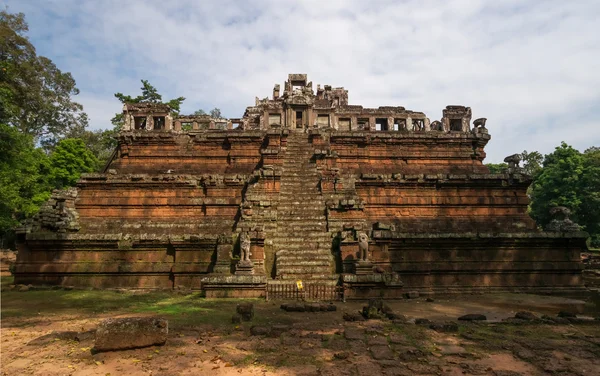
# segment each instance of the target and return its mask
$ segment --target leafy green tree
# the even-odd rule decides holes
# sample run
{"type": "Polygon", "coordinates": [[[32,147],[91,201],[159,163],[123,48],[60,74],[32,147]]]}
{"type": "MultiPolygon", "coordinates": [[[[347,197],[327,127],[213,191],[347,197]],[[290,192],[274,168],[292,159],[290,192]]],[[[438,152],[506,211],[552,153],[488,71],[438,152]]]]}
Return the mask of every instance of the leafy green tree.
{"type": "Polygon", "coordinates": [[[54,187],[61,188],[75,185],[81,174],[93,172],[97,170],[99,166],[99,161],[89,148],[88,149],[82,139],[74,138],[62,139],[56,146],[49,159],[51,167],[49,177],[50,181],[54,187]]]}
{"type": "Polygon", "coordinates": [[[16,128],[23,133],[34,137],[34,142],[40,142],[46,139],[57,139],[63,136],[69,129],[85,123],[87,119],[82,111],[82,106],[72,100],[72,96],[77,95],[79,91],[71,74],[61,72],[51,60],[43,56],[38,56],[35,49],[26,35],[28,27],[23,13],[12,14],[3,9],[0,13],[0,123],[7,124],[16,128]]]}
{"type": "Polygon", "coordinates": [[[506,171],[508,168],[508,164],[506,163],[500,163],[496,164],[492,163],[489,163],[485,165],[489,168],[491,174],[497,174],[506,172],[506,171]]]}
{"type": "Polygon", "coordinates": [[[583,172],[580,183],[581,201],[579,216],[580,224],[584,226],[585,230],[590,233],[591,239],[591,245],[595,247],[600,247],[600,148],[596,147],[592,147],[583,153],[583,172]]]}
{"type": "Polygon", "coordinates": [[[554,152],[545,156],[542,169],[535,178],[531,190],[531,216],[537,221],[539,225],[544,226],[548,224],[552,218],[549,213],[549,209],[555,206],[564,206],[570,209],[573,214],[573,220],[579,223],[580,208],[582,204],[581,187],[581,182],[584,169],[584,160],[582,154],[577,150],[563,142],[556,148],[554,152]]]}
{"type": "Polygon", "coordinates": [[[206,115],[206,112],[202,109],[198,109],[200,110],[195,111],[193,114],[197,116],[206,115]]]}
{"type": "Polygon", "coordinates": [[[220,109],[215,107],[215,108],[210,111],[209,113],[212,118],[221,118],[221,111],[220,109]]]}
{"type": "Polygon", "coordinates": [[[544,158],[542,154],[536,151],[530,153],[525,150],[521,153],[521,157],[523,164],[523,172],[528,175],[535,176],[541,169],[544,158]]]}
{"type": "MultiPolygon", "coordinates": [[[[139,103],[143,102],[152,103],[163,103],[169,106],[173,114],[178,114],[180,110],[181,105],[185,99],[184,97],[180,97],[164,102],[162,100],[162,95],[158,93],[157,89],[150,84],[148,80],[141,80],[142,84],[141,90],[143,94],[134,97],[120,93],[114,93],[115,97],[122,103],[139,103]]],[[[123,113],[118,113],[111,119],[111,123],[115,126],[116,131],[120,130],[123,124],[123,113]]]]}
{"type": "Polygon", "coordinates": [[[101,169],[105,166],[117,146],[117,141],[116,139],[117,133],[114,129],[106,130],[88,130],[84,128],[75,128],[66,135],[67,138],[77,138],[82,139],[86,146],[94,155],[99,160],[98,168],[101,169]]]}
{"type": "Polygon", "coordinates": [[[35,148],[32,136],[20,132],[14,127],[4,124],[0,124],[0,167],[0,237],[3,239],[11,233],[13,227],[17,225],[19,221],[31,216],[37,212],[41,204],[49,198],[52,187],[48,181],[50,165],[47,155],[39,148],[35,148]]]}

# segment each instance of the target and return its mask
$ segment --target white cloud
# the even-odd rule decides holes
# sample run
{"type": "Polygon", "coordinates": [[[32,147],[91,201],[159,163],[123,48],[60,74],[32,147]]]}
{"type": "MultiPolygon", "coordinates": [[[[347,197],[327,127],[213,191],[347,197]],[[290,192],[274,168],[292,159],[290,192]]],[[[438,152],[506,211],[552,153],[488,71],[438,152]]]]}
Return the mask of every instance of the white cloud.
{"type": "Polygon", "coordinates": [[[30,25],[30,34],[39,52],[55,60],[61,69],[72,72],[82,92],[80,99],[90,116],[94,128],[109,127],[109,119],[121,108],[111,95],[115,92],[138,94],[140,78],[148,79],[168,98],[185,95],[184,112],[220,107],[226,116],[239,117],[256,96],[269,96],[274,83],[282,83],[290,72],[304,72],[315,83],[343,86],[350,90],[350,103],[368,106],[399,105],[424,112],[432,119],[440,119],[442,109],[450,103],[472,106],[475,117],[487,117],[493,138],[487,148],[488,161],[498,162],[506,155],[526,149],[548,153],[563,140],[580,149],[600,144],[600,128],[595,118],[600,117],[600,36],[595,25],[600,13],[600,4],[596,1],[425,1],[259,1],[201,1],[154,2],[127,0],[40,2],[36,0],[9,0],[10,10],[26,12],[30,25]]]}

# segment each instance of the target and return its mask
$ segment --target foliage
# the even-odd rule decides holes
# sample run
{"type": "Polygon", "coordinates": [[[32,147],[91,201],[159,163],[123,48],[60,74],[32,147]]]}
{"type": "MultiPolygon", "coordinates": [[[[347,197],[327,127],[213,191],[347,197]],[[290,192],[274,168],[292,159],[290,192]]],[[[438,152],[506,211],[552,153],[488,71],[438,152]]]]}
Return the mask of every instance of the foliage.
{"type": "Polygon", "coordinates": [[[200,109],[196,111],[192,114],[197,116],[206,115],[206,112],[204,110],[200,109]]]}
{"type": "Polygon", "coordinates": [[[117,141],[116,139],[117,133],[114,129],[110,130],[98,130],[90,131],[82,127],[75,128],[65,136],[68,138],[77,138],[81,139],[98,160],[98,168],[101,169],[109,160],[117,146],[117,141]]]}
{"type": "Polygon", "coordinates": [[[209,113],[212,118],[217,118],[215,119],[221,118],[221,110],[217,108],[213,108],[209,113]]]}
{"type": "Polygon", "coordinates": [[[49,139],[51,144],[75,126],[87,125],[87,118],[82,111],[82,106],[73,101],[71,97],[80,93],[71,74],[61,72],[51,60],[43,56],[38,56],[35,49],[26,35],[28,28],[23,13],[11,14],[3,9],[0,13],[0,122],[14,127],[23,133],[34,137],[34,142],[41,142],[49,139]]]}
{"type": "Polygon", "coordinates": [[[36,213],[42,203],[49,198],[51,187],[47,179],[50,169],[50,162],[45,153],[39,148],[35,148],[32,136],[20,132],[15,128],[5,124],[0,124],[0,167],[0,236],[4,237],[19,221],[36,213]]]}
{"type": "Polygon", "coordinates": [[[536,151],[530,153],[525,150],[520,154],[523,164],[523,172],[528,175],[535,176],[541,169],[544,158],[542,154],[536,151]]]}
{"type": "Polygon", "coordinates": [[[508,168],[508,164],[504,163],[500,163],[496,164],[492,163],[489,163],[485,165],[489,168],[491,174],[495,174],[504,173],[508,168]]]}
{"type": "Polygon", "coordinates": [[[75,184],[79,178],[81,173],[87,173],[96,171],[98,169],[99,161],[91,151],[86,146],[82,139],[74,138],[62,139],[56,146],[53,152],[50,156],[50,163],[51,167],[49,179],[53,186],[57,188],[61,188],[71,186],[75,184]]]}
{"type": "Polygon", "coordinates": [[[581,203],[579,210],[579,216],[580,224],[584,225],[586,230],[591,236],[591,245],[595,247],[600,247],[600,148],[596,147],[592,147],[584,152],[583,157],[583,172],[580,183],[581,203]]]}
{"type": "Polygon", "coordinates": [[[556,206],[564,206],[570,209],[573,214],[573,219],[577,222],[581,199],[579,193],[580,183],[580,179],[583,172],[583,158],[580,152],[563,142],[554,152],[545,156],[542,170],[533,183],[532,193],[531,215],[540,225],[545,226],[550,222],[551,218],[549,211],[550,208],[556,206]]]}
{"type": "MultiPolygon", "coordinates": [[[[150,103],[163,103],[169,106],[173,114],[178,114],[180,110],[181,105],[185,99],[184,97],[180,97],[164,102],[162,100],[162,95],[158,93],[157,89],[148,82],[150,81],[141,79],[142,85],[141,90],[143,94],[134,97],[120,93],[115,93],[114,96],[122,103],[139,103],[143,102],[150,103]]],[[[123,113],[118,113],[110,120],[115,127],[116,132],[123,126],[123,113]]]]}

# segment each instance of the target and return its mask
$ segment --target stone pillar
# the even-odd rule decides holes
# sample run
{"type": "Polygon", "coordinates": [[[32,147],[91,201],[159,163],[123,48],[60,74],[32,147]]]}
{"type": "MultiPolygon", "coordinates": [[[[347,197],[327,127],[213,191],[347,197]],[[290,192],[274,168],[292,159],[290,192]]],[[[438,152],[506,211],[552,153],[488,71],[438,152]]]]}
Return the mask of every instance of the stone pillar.
{"type": "Polygon", "coordinates": [[[376,127],[375,117],[369,117],[369,131],[375,131],[376,127]]]}
{"type": "Polygon", "coordinates": [[[429,132],[431,129],[430,123],[430,119],[426,117],[424,121],[424,130],[425,132],[429,132]]]}
{"type": "Polygon", "coordinates": [[[199,125],[197,121],[193,121],[192,124],[192,128],[193,130],[197,130],[199,129],[199,125]]]}
{"type": "Polygon", "coordinates": [[[125,113],[124,116],[124,123],[123,130],[126,131],[132,130],[134,127],[133,125],[132,127],[133,117],[129,113],[125,113]]]}
{"type": "Polygon", "coordinates": [[[406,127],[407,131],[411,131],[415,130],[413,128],[412,119],[411,117],[407,117],[406,122],[406,127]]]}
{"type": "Polygon", "coordinates": [[[442,118],[443,130],[445,132],[449,132],[450,130],[450,122],[449,118],[445,117],[442,118]]]}
{"type": "Polygon", "coordinates": [[[181,131],[181,121],[179,120],[175,120],[174,123],[174,130],[177,131],[181,131]]]}
{"type": "Polygon", "coordinates": [[[152,115],[147,115],[146,120],[146,130],[153,130],[154,126],[154,123],[152,115]]]}
{"type": "Polygon", "coordinates": [[[394,118],[392,117],[388,117],[387,122],[387,129],[393,131],[394,129],[394,118]]]}
{"type": "Polygon", "coordinates": [[[231,263],[233,248],[233,243],[231,237],[224,234],[221,234],[218,239],[216,254],[216,260],[213,272],[217,274],[231,274],[231,263]]]}
{"type": "Polygon", "coordinates": [[[357,117],[355,116],[351,116],[350,119],[350,130],[356,130],[357,128],[357,117]]]}
{"type": "Polygon", "coordinates": [[[462,124],[462,131],[465,132],[469,132],[470,130],[470,128],[469,119],[465,117],[464,116],[461,120],[462,124]]]}

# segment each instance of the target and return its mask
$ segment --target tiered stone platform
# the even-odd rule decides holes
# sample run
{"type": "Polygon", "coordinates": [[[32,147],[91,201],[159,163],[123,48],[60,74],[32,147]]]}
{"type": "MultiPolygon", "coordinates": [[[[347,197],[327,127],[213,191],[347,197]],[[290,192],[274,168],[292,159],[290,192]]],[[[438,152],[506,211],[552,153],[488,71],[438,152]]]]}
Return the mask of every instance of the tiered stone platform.
{"type": "Polygon", "coordinates": [[[241,119],[214,119],[204,116],[172,117],[164,108],[138,104],[125,107],[125,122],[114,157],[102,173],[83,175],[75,188],[56,192],[37,216],[20,229],[15,283],[156,289],[191,288],[205,291],[207,296],[264,296],[266,284],[296,284],[297,280],[308,284],[344,286],[347,298],[377,296],[394,298],[411,289],[425,293],[479,291],[569,292],[582,290],[580,252],[586,249],[584,232],[541,231],[527,214],[529,177],[522,174],[514,162],[505,174],[490,174],[484,163],[484,148],[490,138],[483,118],[470,125],[470,108],[461,106],[447,106],[440,121],[431,122],[424,114],[393,106],[368,109],[347,104],[347,90],[318,87],[316,95],[304,75],[290,75],[282,97],[277,85],[272,99],[258,100],[241,119]]]}

